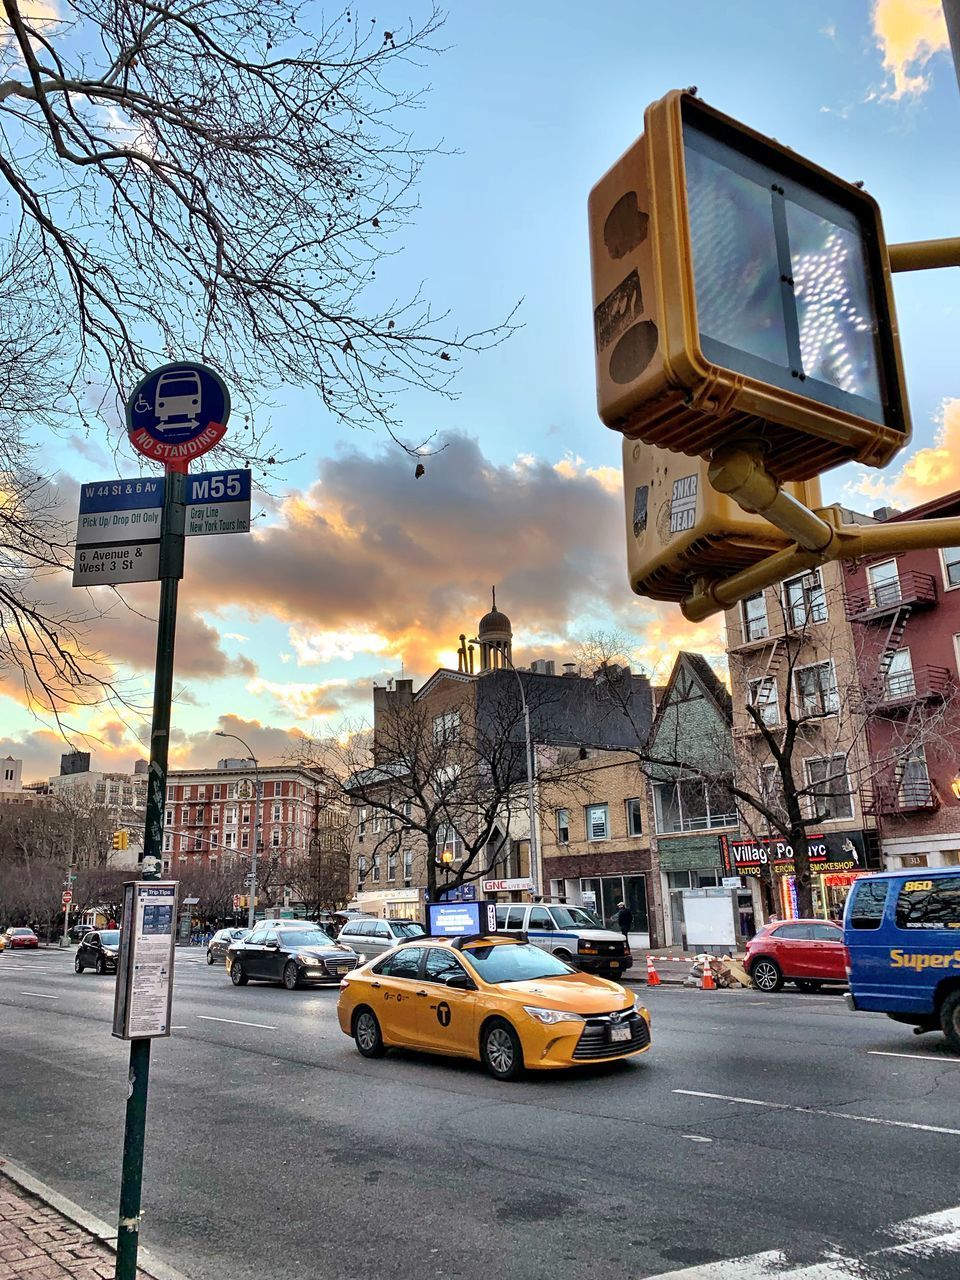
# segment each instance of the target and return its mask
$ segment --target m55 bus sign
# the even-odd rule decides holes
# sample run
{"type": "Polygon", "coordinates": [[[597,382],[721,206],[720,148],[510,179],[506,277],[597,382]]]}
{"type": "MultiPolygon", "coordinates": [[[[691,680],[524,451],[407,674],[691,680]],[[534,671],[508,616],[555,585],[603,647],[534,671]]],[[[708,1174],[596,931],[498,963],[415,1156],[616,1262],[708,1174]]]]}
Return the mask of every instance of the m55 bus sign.
{"type": "Polygon", "coordinates": [[[185,534],[198,535],[249,532],[251,504],[251,471],[237,470],[191,474],[187,475],[185,499],[185,534]]]}

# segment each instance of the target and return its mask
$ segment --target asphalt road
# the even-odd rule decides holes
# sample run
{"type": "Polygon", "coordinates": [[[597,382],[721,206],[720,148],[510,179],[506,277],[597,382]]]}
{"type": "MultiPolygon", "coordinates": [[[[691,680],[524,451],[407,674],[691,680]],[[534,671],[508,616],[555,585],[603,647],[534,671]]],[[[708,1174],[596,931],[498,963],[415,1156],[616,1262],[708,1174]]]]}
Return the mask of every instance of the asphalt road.
{"type": "MultiPolygon", "coordinates": [[[[406,1053],[365,1061],[336,1027],[335,988],[292,992],[256,984],[233,989],[221,967],[207,968],[198,952],[179,952],[173,1038],[154,1044],[144,1183],[143,1242],[195,1280],[282,1280],[441,1276],[463,1280],[592,1275],[621,1280],[680,1272],[685,1280],[801,1276],[808,1280],[890,1277],[954,1280],[960,1268],[960,1063],[935,1036],[920,1038],[880,1016],[848,1013],[839,996],[658,989],[649,992],[655,1047],[637,1062],[498,1085],[476,1065],[406,1053]]],[[[115,1221],[128,1048],[109,1035],[114,979],[72,973],[72,951],[0,955],[0,1152],[103,1218],[115,1221]]]]}

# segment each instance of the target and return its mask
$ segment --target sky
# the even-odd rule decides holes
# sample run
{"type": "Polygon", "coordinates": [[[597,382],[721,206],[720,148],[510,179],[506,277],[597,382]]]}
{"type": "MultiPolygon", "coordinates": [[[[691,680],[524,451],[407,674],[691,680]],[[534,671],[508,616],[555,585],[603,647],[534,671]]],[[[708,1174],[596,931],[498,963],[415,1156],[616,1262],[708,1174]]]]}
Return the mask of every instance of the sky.
{"type": "MultiPolygon", "coordinates": [[[[277,394],[272,429],[287,452],[301,454],[270,494],[255,493],[253,534],[189,539],[179,614],[170,767],[204,767],[242,748],[213,736],[215,729],[240,734],[263,763],[288,757],[300,738],[342,731],[371,717],[371,684],[404,675],[419,681],[454,659],[460,632],[473,636],[496,583],[498,606],[512,618],[517,664],[539,657],[570,661],[585,638],[601,629],[627,631],[637,664],[662,677],[679,648],[694,649],[723,665],[721,622],[688,625],[675,607],[632,596],[626,578],[619,438],[596,418],[586,202],[590,187],[643,130],[643,108],[672,88],[696,85],[705,101],[868,190],[881,203],[888,242],[958,235],[960,99],[939,5],[931,0],[730,0],[608,0],[602,7],[565,0],[469,4],[454,0],[442,34],[443,52],[422,71],[432,88],[414,121],[417,143],[443,145],[423,170],[417,212],[380,276],[401,297],[419,288],[464,332],[498,322],[520,301],[517,332],[494,350],[463,360],[454,401],[411,392],[401,403],[403,434],[411,440],[437,435],[419,480],[409,457],[380,435],[339,426],[312,397],[292,387],[277,394]]],[[[895,292],[914,433],[910,446],[882,473],[850,465],[823,477],[824,498],[869,512],[886,502],[904,508],[960,487],[960,380],[955,353],[960,294],[955,270],[895,276],[895,292]]],[[[158,588],[147,583],[129,588],[122,602],[96,589],[91,603],[106,612],[89,635],[128,693],[129,708],[91,704],[67,719],[67,739],[28,706],[14,673],[0,673],[0,754],[23,758],[25,780],[54,774],[69,745],[92,752],[94,768],[128,770],[147,753],[158,588]]],[[[79,438],[58,450],[58,488],[66,509],[76,511],[78,484],[117,475],[111,449],[79,438]]],[[[369,13],[397,28],[427,6],[379,2],[369,13]]],[[[64,606],[78,604],[67,579],[51,588],[64,606]]]]}

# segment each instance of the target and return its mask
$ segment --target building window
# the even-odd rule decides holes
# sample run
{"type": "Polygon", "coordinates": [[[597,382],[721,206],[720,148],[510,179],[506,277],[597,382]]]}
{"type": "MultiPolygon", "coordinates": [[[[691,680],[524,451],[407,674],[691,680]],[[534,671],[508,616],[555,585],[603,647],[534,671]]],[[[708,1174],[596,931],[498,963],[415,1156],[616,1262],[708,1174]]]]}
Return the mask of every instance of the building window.
{"type": "Polygon", "coordinates": [[[760,798],[768,808],[779,814],[784,813],[784,802],[782,782],[778,766],[774,763],[767,763],[760,766],[760,798]]]}
{"type": "Polygon", "coordinates": [[[748,700],[750,706],[756,708],[762,723],[768,726],[775,726],[779,724],[779,710],[777,682],[775,676],[767,676],[757,679],[753,679],[748,682],[748,700]]]}
{"type": "Polygon", "coordinates": [[[743,633],[746,641],[753,641],[765,638],[769,635],[765,594],[762,592],[742,600],[743,633]]]}
{"type": "Polygon", "coordinates": [[[960,586],[960,547],[942,549],[941,553],[945,583],[947,590],[960,586]]]}
{"type": "Polygon", "coordinates": [[[378,854],[374,854],[372,858],[371,869],[371,879],[375,882],[379,882],[381,877],[381,872],[380,859],[378,854]]]}
{"type": "Polygon", "coordinates": [[[558,809],[556,812],[556,821],[557,843],[562,844],[569,843],[570,838],[569,825],[569,809],[558,809]]]}
{"type": "Polygon", "coordinates": [[[361,808],[358,813],[357,835],[360,840],[364,838],[366,830],[367,812],[367,808],[361,808]]]}
{"type": "Polygon", "coordinates": [[[213,800],[220,800],[222,797],[222,789],[221,784],[215,784],[213,787],[213,800]]]}
{"type": "Polygon", "coordinates": [[[737,819],[735,802],[728,785],[720,782],[707,785],[702,779],[654,783],[655,813],[657,832],[665,834],[735,825],[737,819]]]}
{"type": "Polygon", "coordinates": [[[608,806],[604,804],[586,806],[585,813],[587,839],[591,841],[604,840],[609,837],[608,806]]]}
{"type": "Polygon", "coordinates": [[[389,851],[387,861],[387,879],[392,882],[396,880],[397,864],[397,857],[395,852],[389,851]]]}
{"type": "Polygon", "coordinates": [[[281,839],[281,830],[278,828],[274,828],[271,833],[271,848],[279,848],[281,839]]]}
{"type": "Polygon", "coordinates": [[[627,831],[629,836],[641,836],[643,832],[642,801],[638,798],[626,800],[627,831]]]}
{"type": "Polygon", "coordinates": [[[800,628],[808,624],[821,623],[827,620],[827,606],[819,571],[811,571],[787,580],[783,583],[783,599],[789,627],[800,628]]]}
{"type": "Polygon", "coordinates": [[[274,822],[280,821],[282,816],[281,808],[281,804],[274,804],[272,810],[272,818],[274,822]]]}
{"type": "Polygon", "coordinates": [[[413,874],[413,851],[410,849],[403,849],[403,874],[406,881],[412,880],[413,874]]]}
{"type": "MultiPolygon", "coordinates": [[[[240,846],[245,849],[249,847],[250,837],[248,832],[245,831],[241,833],[240,846]]],[[[235,833],[226,833],[225,838],[225,845],[228,847],[235,847],[235,833]]]]}
{"type": "Polygon", "coordinates": [[[832,659],[825,662],[797,668],[795,672],[795,686],[799,713],[808,716],[820,716],[836,712],[839,708],[839,699],[832,659]]]}
{"type": "Polygon", "coordinates": [[[174,816],[172,807],[165,810],[165,825],[170,826],[173,824],[174,816]]]}
{"type": "Polygon", "coordinates": [[[219,806],[213,806],[211,813],[211,823],[214,825],[219,825],[221,818],[221,811],[219,806]]]}
{"type": "Polygon", "coordinates": [[[923,747],[913,748],[903,766],[899,783],[899,795],[902,806],[906,809],[926,807],[930,805],[933,794],[923,747]]]}
{"type": "Polygon", "coordinates": [[[184,793],[183,797],[185,800],[189,800],[193,798],[194,788],[192,785],[186,785],[184,788],[184,793]]]}
{"type": "Polygon", "coordinates": [[[884,681],[884,687],[885,697],[890,700],[909,698],[915,694],[916,686],[912,665],[911,654],[908,647],[895,652],[892,656],[887,669],[884,681]]]}
{"type": "Polygon", "coordinates": [[[198,834],[194,835],[193,849],[196,853],[202,851],[203,843],[202,835],[198,834]]]}
{"type": "Polygon", "coordinates": [[[211,848],[218,848],[219,837],[218,833],[215,831],[210,833],[209,842],[211,848]]]}
{"type": "Polygon", "coordinates": [[[224,833],[224,847],[227,849],[236,849],[236,833],[229,831],[224,833]]]}
{"type": "Polygon", "coordinates": [[[361,888],[362,886],[367,874],[367,862],[365,856],[361,854],[358,856],[357,863],[357,867],[358,883],[361,888]]]}
{"type": "Polygon", "coordinates": [[[164,835],[163,848],[163,852],[170,852],[172,849],[172,836],[169,832],[164,835]]]}
{"type": "Polygon", "coordinates": [[[849,779],[845,767],[845,760],[843,755],[806,760],[805,765],[812,817],[816,822],[849,819],[853,817],[853,804],[849,779]]]}
{"type": "Polygon", "coordinates": [[[437,845],[438,855],[451,854],[453,861],[461,861],[463,854],[463,841],[452,824],[447,824],[440,827],[437,834],[437,845]]]}
{"type": "Polygon", "coordinates": [[[236,825],[237,821],[237,807],[233,805],[227,807],[225,811],[225,820],[228,825],[236,825]]]}
{"type": "Polygon", "coordinates": [[[871,606],[880,607],[900,603],[901,593],[897,561],[893,559],[866,567],[871,606]]]}
{"type": "Polygon", "coordinates": [[[241,813],[241,824],[250,824],[251,811],[249,806],[243,806],[241,813]]]}
{"type": "Polygon", "coordinates": [[[203,807],[197,807],[195,811],[195,815],[194,822],[201,825],[204,821],[204,811],[203,807]]]}
{"type": "Polygon", "coordinates": [[[458,742],[460,735],[461,716],[459,711],[449,711],[433,718],[433,734],[435,744],[448,744],[458,742]]]}
{"type": "Polygon", "coordinates": [[[413,808],[411,799],[403,802],[403,818],[408,821],[412,819],[412,810],[413,808]]]}

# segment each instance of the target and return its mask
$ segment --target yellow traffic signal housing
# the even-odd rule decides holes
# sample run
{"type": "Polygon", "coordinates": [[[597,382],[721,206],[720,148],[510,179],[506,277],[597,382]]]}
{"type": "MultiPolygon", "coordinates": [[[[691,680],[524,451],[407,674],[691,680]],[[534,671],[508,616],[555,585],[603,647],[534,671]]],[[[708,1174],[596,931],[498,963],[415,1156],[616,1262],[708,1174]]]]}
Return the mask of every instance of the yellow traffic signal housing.
{"type": "Polygon", "coordinates": [[[124,833],[120,831],[114,831],[112,841],[112,846],[114,850],[122,850],[122,838],[124,833]]]}
{"type": "MultiPolygon", "coordinates": [[[[696,578],[719,578],[748,567],[791,544],[791,538],[759,515],[746,512],[731,498],[713,488],[708,479],[708,462],[625,438],[623,445],[623,471],[627,525],[628,572],[633,591],[655,599],[682,601],[691,593],[696,578]]],[[[815,480],[784,483],[783,490],[809,508],[821,506],[820,483],[815,480]]]]}
{"type": "Polygon", "coordinates": [[[646,109],[644,134],[595,186],[589,203],[599,415],[605,423],[630,438],[702,458],[740,439],[760,444],[768,471],[778,480],[806,480],[849,459],[881,468],[909,441],[910,431],[887,253],[878,205],[866,193],[699,101],[691,92],[672,92],[646,109]]]}

